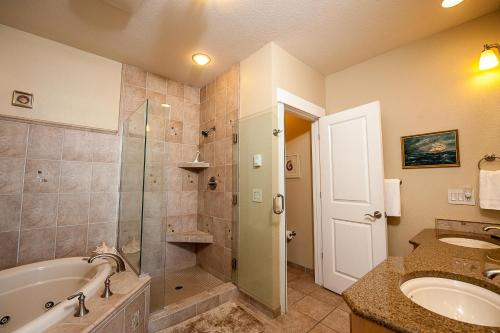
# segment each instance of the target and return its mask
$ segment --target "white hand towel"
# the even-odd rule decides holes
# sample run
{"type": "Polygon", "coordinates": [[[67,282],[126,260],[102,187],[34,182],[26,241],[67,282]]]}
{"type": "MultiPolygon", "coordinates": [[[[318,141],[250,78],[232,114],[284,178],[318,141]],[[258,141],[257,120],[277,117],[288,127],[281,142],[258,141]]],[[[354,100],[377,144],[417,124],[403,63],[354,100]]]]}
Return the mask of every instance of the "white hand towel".
{"type": "Polygon", "coordinates": [[[401,216],[401,209],[400,186],[400,179],[384,179],[384,185],[385,207],[387,216],[397,216],[397,217],[401,216]]]}
{"type": "Polygon", "coordinates": [[[480,207],[484,209],[489,209],[500,210],[500,170],[494,171],[481,170],[479,178],[480,178],[480,192],[479,190],[480,207]]]}

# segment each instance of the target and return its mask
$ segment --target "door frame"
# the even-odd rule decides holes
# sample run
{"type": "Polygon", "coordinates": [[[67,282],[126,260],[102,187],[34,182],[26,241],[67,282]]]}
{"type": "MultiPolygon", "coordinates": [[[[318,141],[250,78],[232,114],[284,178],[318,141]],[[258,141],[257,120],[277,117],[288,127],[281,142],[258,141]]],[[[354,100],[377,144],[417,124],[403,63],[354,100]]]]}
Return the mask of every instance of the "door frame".
{"type": "MultiPolygon", "coordinates": [[[[289,92],[281,88],[277,88],[276,93],[276,99],[278,106],[279,114],[284,115],[285,110],[297,116],[311,121],[311,142],[312,164],[313,224],[314,244],[314,259],[315,283],[322,286],[323,280],[322,253],[323,254],[321,220],[321,202],[320,161],[319,138],[319,118],[326,115],[325,109],[315,104],[289,92]]],[[[286,233],[286,226],[283,222],[279,227],[280,267],[280,293],[281,313],[287,313],[287,268],[286,233]]],[[[282,152],[284,157],[284,140],[281,148],[280,146],[280,155],[282,152]]],[[[278,176],[283,178],[282,183],[284,183],[285,174],[278,176]]]]}

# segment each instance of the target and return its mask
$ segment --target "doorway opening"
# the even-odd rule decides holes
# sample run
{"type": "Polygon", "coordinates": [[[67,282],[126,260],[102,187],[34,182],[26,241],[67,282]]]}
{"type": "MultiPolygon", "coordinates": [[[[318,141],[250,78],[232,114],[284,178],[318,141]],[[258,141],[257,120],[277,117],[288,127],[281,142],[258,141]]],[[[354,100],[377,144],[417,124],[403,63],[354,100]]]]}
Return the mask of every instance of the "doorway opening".
{"type": "Polygon", "coordinates": [[[313,179],[311,127],[312,121],[300,117],[289,111],[285,105],[285,115],[284,119],[285,131],[285,197],[286,243],[288,302],[290,306],[300,295],[301,286],[306,281],[314,282],[314,248],[313,179]]]}

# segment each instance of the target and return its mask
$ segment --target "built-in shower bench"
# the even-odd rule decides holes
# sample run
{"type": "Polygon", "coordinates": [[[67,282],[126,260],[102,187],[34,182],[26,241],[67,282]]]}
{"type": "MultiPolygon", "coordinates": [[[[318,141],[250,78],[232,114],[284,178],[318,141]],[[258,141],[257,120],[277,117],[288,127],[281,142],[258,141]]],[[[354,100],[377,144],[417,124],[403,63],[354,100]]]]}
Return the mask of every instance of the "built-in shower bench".
{"type": "Polygon", "coordinates": [[[176,232],[168,232],[166,235],[166,241],[173,243],[213,243],[213,235],[199,230],[194,231],[176,232]]]}

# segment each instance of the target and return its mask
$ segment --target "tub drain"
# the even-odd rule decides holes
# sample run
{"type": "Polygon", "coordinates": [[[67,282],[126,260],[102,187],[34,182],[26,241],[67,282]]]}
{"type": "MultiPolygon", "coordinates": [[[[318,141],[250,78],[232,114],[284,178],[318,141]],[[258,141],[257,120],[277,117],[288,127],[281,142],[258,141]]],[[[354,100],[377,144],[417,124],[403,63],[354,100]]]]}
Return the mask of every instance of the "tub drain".
{"type": "Polygon", "coordinates": [[[47,310],[52,308],[53,306],[54,308],[55,303],[53,301],[49,301],[47,302],[46,302],[44,306],[47,310]]]}
{"type": "Polygon", "coordinates": [[[0,326],[6,325],[10,320],[11,317],[7,315],[5,316],[3,316],[0,320],[0,326]]]}
{"type": "Polygon", "coordinates": [[[181,285],[179,285],[175,287],[175,290],[179,290],[183,289],[183,286],[181,285]]]}

